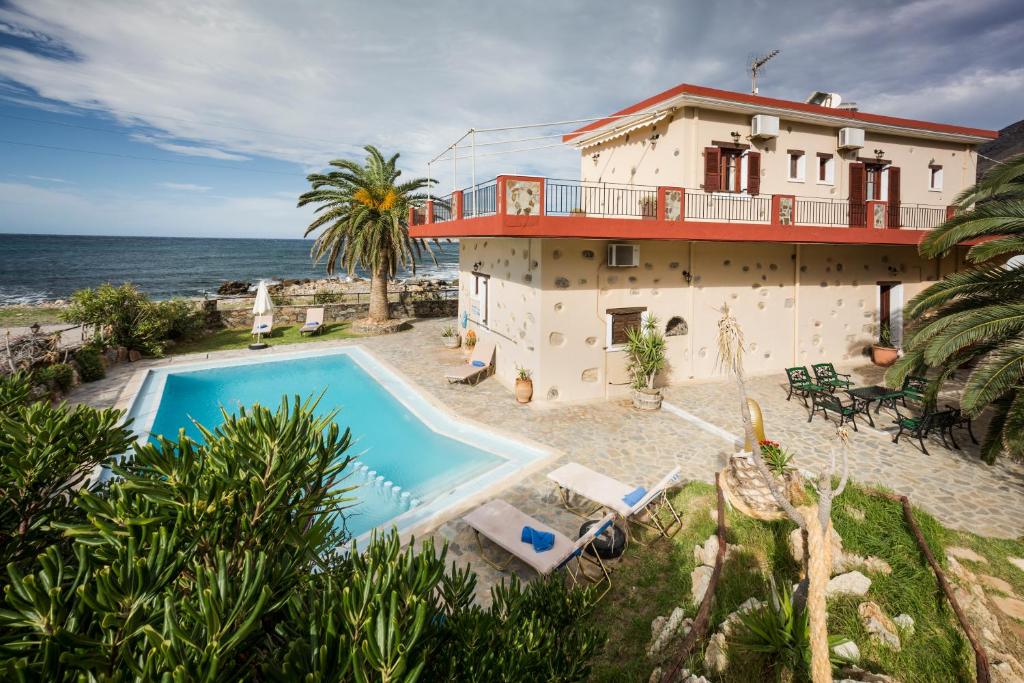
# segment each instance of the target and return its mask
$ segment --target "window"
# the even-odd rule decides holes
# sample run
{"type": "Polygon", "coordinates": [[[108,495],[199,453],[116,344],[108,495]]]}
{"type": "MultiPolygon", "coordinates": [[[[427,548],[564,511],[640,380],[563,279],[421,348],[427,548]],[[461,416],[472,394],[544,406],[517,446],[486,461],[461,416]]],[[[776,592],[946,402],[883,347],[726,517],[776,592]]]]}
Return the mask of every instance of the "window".
{"type": "Polygon", "coordinates": [[[620,347],[626,344],[628,340],[628,329],[640,329],[643,315],[646,310],[643,306],[642,307],[607,309],[607,346],[611,348],[620,347]]]}
{"type": "Polygon", "coordinates": [[[789,167],[788,178],[790,181],[803,182],[805,179],[805,153],[801,150],[788,150],[789,167]]]}
{"type": "Polygon", "coordinates": [[[742,192],[742,162],[743,150],[723,148],[721,151],[721,163],[720,170],[722,181],[722,191],[731,192],[742,192]]]}
{"type": "Polygon", "coordinates": [[[819,153],[817,156],[818,168],[817,182],[820,184],[826,184],[830,185],[834,184],[834,172],[835,162],[832,154],[819,153]]]}
{"type": "Polygon", "coordinates": [[[884,176],[883,170],[884,166],[880,164],[865,164],[866,180],[866,185],[865,200],[886,200],[886,194],[883,180],[884,176]]]}
{"type": "Polygon", "coordinates": [[[934,191],[941,191],[943,188],[943,167],[940,165],[935,165],[933,164],[929,166],[929,190],[934,191]]]}
{"type": "Polygon", "coordinates": [[[477,322],[485,326],[488,324],[488,300],[489,276],[481,273],[473,273],[472,290],[470,300],[470,317],[477,322]]]}

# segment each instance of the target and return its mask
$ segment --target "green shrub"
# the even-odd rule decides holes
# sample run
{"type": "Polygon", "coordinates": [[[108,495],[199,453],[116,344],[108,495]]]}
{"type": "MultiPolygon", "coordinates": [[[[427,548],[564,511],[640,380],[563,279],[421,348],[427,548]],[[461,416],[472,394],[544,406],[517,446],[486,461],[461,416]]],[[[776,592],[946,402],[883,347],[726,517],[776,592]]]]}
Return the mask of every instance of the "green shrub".
{"type": "Polygon", "coordinates": [[[120,413],[114,410],[97,410],[84,406],[52,405],[48,402],[28,402],[31,382],[26,375],[3,378],[0,382],[0,521],[0,566],[32,558],[60,539],[60,534],[53,525],[78,516],[69,496],[98,465],[109,462],[110,458],[127,450],[131,433],[118,425],[120,413]]]}
{"type": "Polygon", "coordinates": [[[95,326],[98,344],[119,346],[153,355],[160,355],[164,349],[162,343],[166,337],[166,322],[156,306],[132,284],[126,283],[118,287],[108,284],[103,284],[96,288],[78,290],[71,295],[68,306],[62,311],[62,318],[68,322],[95,326]]]}
{"type": "MultiPolygon", "coordinates": [[[[446,571],[446,548],[436,549],[430,541],[403,549],[396,533],[374,538],[362,552],[337,553],[347,507],[354,503],[352,487],[345,486],[351,437],[334,423],[335,414],[315,416],[316,403],[295,401],[274,411],[258,405],[229,417],[215,431],[201,428],[202,444],[185,436],[136,447],[134,460],[113,468],[119,478],[103,489],[81,491],[64,518],[49,524],[65,531],[66,545],[52,544],[30,567],[11,565],[0,616],[0,671],[10,678],[45,680],[270,680],[285,681],[582,680],[602,637],[581,622],[593,599],[591,591],[569,591],[558,578],[522,586],[515,582],[493,590],[494,604],[486,609],[473,604],[476,578],[468,569],[446,571]]],[[[55,428],[53,432],[69,442],[53,449],[72,448],[73,431],[55,428]]]]}
{"type": "Polygon", "coordinates": [[[36,375],[37,381],[61,392],[66,392],[72,387],[74,380],[74,370],[71,365],[64,363],[56,363],[42,368],[36,371],[36,375]]]}
{"type": "Polygon", "coordinates": [[[86,347],[77,351],[74,358],[82,381],[87,382],[96,381],[105,377],[105,370],[100,352],[94,348],[90,347],[86,347]]]}
{"type": "Polygon", "coordinates": [[[155,303],[156,313],[164,328],[164,338],[173,341],[179,341],[192,339],[202,334],[205,330],[207,322],[205,311],[200,307],[189,301],[181,299],[174,299],[155,303]]]}

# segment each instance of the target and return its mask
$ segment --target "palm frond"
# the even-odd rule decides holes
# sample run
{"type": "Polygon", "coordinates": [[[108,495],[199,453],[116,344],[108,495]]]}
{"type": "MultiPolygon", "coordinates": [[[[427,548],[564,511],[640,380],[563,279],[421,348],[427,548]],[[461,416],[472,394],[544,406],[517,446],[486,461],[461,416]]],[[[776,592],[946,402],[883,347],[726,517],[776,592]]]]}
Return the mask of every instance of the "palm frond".
{"type": "Polygon", "coordinates": [[[996,350],[982,358],[968,377],[963,392],[961,407],[970,415],[976,416],[988,405],[1012,391],[1019,391],[1024,383],[1024,339],[1017,338],[1003,344],[996,350]]]}

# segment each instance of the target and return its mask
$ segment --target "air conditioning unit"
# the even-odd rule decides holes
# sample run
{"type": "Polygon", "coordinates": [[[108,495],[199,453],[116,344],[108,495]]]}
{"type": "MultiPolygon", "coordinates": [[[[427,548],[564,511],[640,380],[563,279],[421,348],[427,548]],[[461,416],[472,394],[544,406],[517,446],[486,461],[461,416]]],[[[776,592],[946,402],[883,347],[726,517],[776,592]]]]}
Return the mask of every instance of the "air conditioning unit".
{"type": "Polygon", "coordinates": [[[779,118],[771,115],[758,114],[753,116],[751,122],[751,136],[754,138],[773,138],[778,136],[779,132],[779,118]]]}
{"type": "Polygon", "coordinates": [[[629,244],[609,243],[608,248],[607,265],[611,267],[635,267],[639,265],[639,246],[629,244]]]}
{"type": "Polygon", "coordinates": [[[840,149],[857,149],[864,147],[865,137],[865,133],[864,129],[846,127],[839,130],[839,141],[838,145],[840,149]]]}

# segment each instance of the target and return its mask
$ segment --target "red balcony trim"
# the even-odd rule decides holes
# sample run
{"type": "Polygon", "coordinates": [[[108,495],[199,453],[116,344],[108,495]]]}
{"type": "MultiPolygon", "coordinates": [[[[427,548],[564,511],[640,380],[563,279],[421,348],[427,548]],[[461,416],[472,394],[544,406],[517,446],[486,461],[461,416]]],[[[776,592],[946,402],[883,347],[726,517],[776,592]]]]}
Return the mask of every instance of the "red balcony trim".
{"type": "Polygon", "coordinates": [[[917,245],[929,231],[904,229],[880,230],[859,227],[781,226],[762,224],[691,221],[642,220],[580,216],[509,216],[498,214],[462,220],[410,227],[410,235],[415,238],[508,237],[538,237],[637,240],[654,239],[741,242],[906,245],[917,245]]]}

